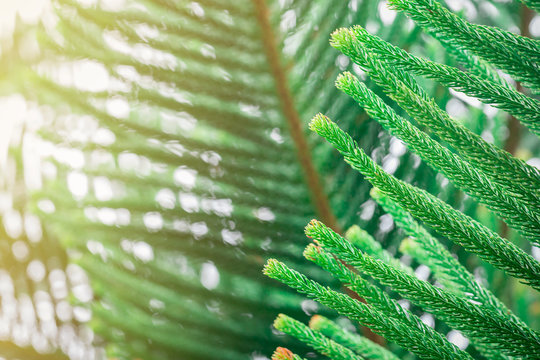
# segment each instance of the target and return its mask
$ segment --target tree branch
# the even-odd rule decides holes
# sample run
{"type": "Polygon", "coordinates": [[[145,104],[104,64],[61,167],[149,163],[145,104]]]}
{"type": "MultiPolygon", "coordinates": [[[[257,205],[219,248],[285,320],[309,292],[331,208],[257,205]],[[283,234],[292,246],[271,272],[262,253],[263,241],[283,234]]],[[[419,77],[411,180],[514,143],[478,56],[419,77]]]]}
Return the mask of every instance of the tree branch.
{"type": "Polygon", "coordinates": [[[315,169],[311,156],[311,152],[307,143],[299,115],[295,108],[293,97],[290,91],[285,71],[281,64],[280,57],[273,31],[269,18],[269,11],[264,0],[253,0],[255,7],[257,17],[261,28],[262,39],[268,62],[276,84],[276,89],[282,108],[282,110],[288,123],[291,136],[297,150],[297,154],[303,170],[305,180],[309,188],[311,200],[318,214],[323,222],[336,231],[340,232],[336,219],[330,207],[328,199],[319,179],[319,175],[315,169]]]}

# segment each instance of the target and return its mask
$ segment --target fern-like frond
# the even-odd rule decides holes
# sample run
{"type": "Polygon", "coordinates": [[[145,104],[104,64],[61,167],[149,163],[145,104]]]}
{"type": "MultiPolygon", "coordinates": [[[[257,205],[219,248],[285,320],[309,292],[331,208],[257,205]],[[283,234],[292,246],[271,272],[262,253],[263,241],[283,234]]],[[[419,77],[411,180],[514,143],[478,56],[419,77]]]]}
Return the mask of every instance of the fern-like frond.
{"type": "Polygon", "coordinates": [[[416,217],[435,229],[441,234],[458,243],[468,250],[477,254],[486,261],[516,277],[523,279],[534,288],[539,289],[540,264],[536,260],[513,244],[501,237],[478,222],[472,219],[421,189],[415,188],[386,173],[358,147],[353,139],[328,118],[322,115],[317,115],[311,122],[310,127],[321,136],[328,140],[344,157],[351,166],[364,174],[369,181],[416,217]]]}
{"type": "Polygon", "coordinates": [[[387,360],[397,360],[398,358],[388,350],[366,338],[343,329],[334,322],[320,315],[314,315],[309,324],[310,328],[320,331],[324,335],[332,339],[368,359],[387,360]]]}
{"type": "Polygon", "coordinates": [[[432,0],[416,0],[412,1],[392,0],[390,2],[393,8],[406,12],[414,21],[433,32],[438,33],[442,36],[455,42],[461,47],[491,63],[512,75],[517,81],[521,81],[535,90],[540,89],[540,69],[538,62],[540,51],[540,46],[536,41],[496,28],[473,24],[466,21],[444,8],[439,2],[432,0]]]}
{"type": "MultiPolygon", "coordinates": [[[[429,98],[426,93],[409,74],[402,71],[390,71],[382,62],[375,60],[349,30],[341,30],[333,34],[332,44],[342,51],[369,72],[370,76],[381,86],[386,90],[388,94],[418,122],[445,141],[458,151],[460,155],[474,166],[483,171],[489,176],[491,180],[504,187],[536,212],[538,207],[538,197],[537,190],[540,179],[540,175],[537,169],[513,157],[506,152],[490,144],[452,119],[429,98]],[[515,181],[517,175],[523,183],[515,181]]],[[[487,189],[483,191],[491,191],[487,189]]]]}
{"type": "Polygon", "coordinates": [[[276,329],[288,334],[309,345],[314,349],[333,359],[344,360],[358,360],[363,358],[356,355],[350,350],[325,336],[318,331],[314,330],[302,323],[283,314],[279,314],[274,322],[274,326],[276,329]]]}
{"type": "Polygon", "coordinates": [[[306,228],[306,234],[341,259],[384,284],[390,286],[402,295],[443,320],[454,328],[461,331],[480,343],[491,346],[509,356],[540,356],[540,336],[529,329],[509,324],[507,318],[488,309],[483,309],[466,300],[438,288],[424,281],[418,280],[415,276],[407,274],[367,255],[358,250],[346,240],[319,222],[313,220],[306,228]]]}
{"type": "Polygon", "coordinates": [[[280,281],[306,295],[335,310],[342,315],[346,316],[367,326],[403,347],[426,359],[470,359],[469,355],[456,348],[451,352],[437,346],[419,332],[412,331],[404,324],[394,319],[389,317],[365,304],[348,296],[325,287],[274,259],[270,259],[265,266],[264,271],[266,275],[280,281]]]}
{"type": "MultiPolygon", "coordinates": [[[[327,200],[335,168],[314,163],[310,148],[314,145],[303,119],[314,104],[313,97],[324,98],[330,112],[351,110],[350,123],[358,112],[349,99],[338,109],[332,109],[332,99],[338,96],[331,77],[308,92],[295,91],[306,74],[322,74],[333,68],[336,55],[323,36],[313,43],[310,33],[315,26],[328,33],[336,27],[355,24],[360,15],[351,16],[347,2],[340,6],[335,16],[326,17],[332,4],[286,3],[244,0],[240,3],[209,1],[202,3],[135,0],[120,8],[69,0],[55,1],[58,22],[53,30],[40,28],[39,39],[44,60],[37,72],[26,71],[19,86],[26,97],[52,109],[57,120],[40,131],[42,139],[86,158],[83,168],[74,168],[62,157],[45,161],[58,171],[57,180],[34,195],[35,201],[52,201],[57,209],[51,214],[38,211],[51,231],[72,251],[83,254],[78,263],[86,270],[99,301],[93,310],[95,328],[103,343],[116,344],[118,331],[128,334],[124,345],[110,346],[112,356],[130,354],[134,357],[211,359],[222,356],[215,349],[224,344],[229,357],[249,358],[254,348],[265,354],[276,348],[276,337],[265,324],[275,317],[275,311],[286,312],[300,318],[302,298],[264,278],[258,270],[268,254],[285,258],[323,282],[331,277],[309,263],[302,263],[301,245],[289,245],[286,240],[305,241],[300,229],[312,215],[324,213],[330,223],[336,214],[349,213],[348,224],[355,214],[327,200]],[[57,71],[83,64],[104,76],[108,85],[89,88],[77,81],[78,71],[65,83],[57,71]],[[69,121],[79,121],[109,138],[71,136],[69,121]],[[287,10],[299,18],[297,24],[285,29],[279,24],[287,10]],[[73,177],[88,185],[83,195],[72,194],[73,177]],[[155,302],[165,307],[159,310],[162,321],[152,329],[155,302]],[[213,318],[207,303],[219,304],[222,318],[213,318]],[[122,325],[125,308],[132,309],[137,318],[122,325]],[[204,341],[197,335],[200,327],[213,335],[204,341]],[[253,329],[248,345],[241,329],[253,329]],[[296,49],[287,46],[293,36],[299,42],[296,49]],[[102,265],[110,268],[110,276],[104,276],[102,265]],[[171,341],[175,336],[187,339],[178,343],[171,341]],[[193,303],[193,313],[186,310],[189,303],[193,303]]],[[[368,199],[367,192],[350,206],[358,206],[368,199]]],[[[370,122],[371,134],[380,131],[378,124],[370,122]]],[[[361,183],[361,175],[354,176],[353,184],[361,183]]],[[[302,351],[306,347],[298,346],[290,349],[302,351]]]]}
{"type": "MultiPolygon", "coordinates": [[[[502,192],[490,179],[434,140],[398,115],[379,98],[375,95],[362,83],[350,73],[345,73],[337,79],[337,87],[355,99],[366,111],[372,117],[378,120],[389,132],[402,140],[413,150],[437,170],[446,176],[461,188],[492,209],[513,227],[534,241],[540,238],[540,218],[535,208],[531,209],[518,201],[508,193],[502,192]]],[[[389,75],[385,70],[378,70],[381,76],[389,75]]],[[[412,93],[408,94],[413,97],[412,93]]]]}
{"type": "Polygon", "coordinates": [[[424,76],[437,81],[449,88],[462,92],[468,96],[475,97],[487,104],[492,105],[506,111],[517,118],[532,130],[535,134],[539,135],[540,129],[540,102],[521,93],[511,86],[505,86],[473,74],[465,72],[453,67],[417,57],[384,41],[376,36],[370,34],[364,29],[357,26],[353,30],[356,39],[364,44],[369,51],[377,55],[389,64],[397,66],[416,75],[424,76]]]}

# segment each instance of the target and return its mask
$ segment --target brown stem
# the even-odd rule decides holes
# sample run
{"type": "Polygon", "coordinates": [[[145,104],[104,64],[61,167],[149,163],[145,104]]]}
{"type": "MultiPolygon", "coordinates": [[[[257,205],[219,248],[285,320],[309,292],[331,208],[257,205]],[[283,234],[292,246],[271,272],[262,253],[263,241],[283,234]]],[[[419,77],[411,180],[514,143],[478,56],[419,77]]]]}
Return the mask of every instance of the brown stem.
{"type": "MultiPolygon", "coordinates": [[[[507,130],[508,128],[508,135],[503,148],[510,153],[515,154],[520,142],[522,126],[518,119],[513,116],[509,116],[507,130]]],[[[523,4],[520,4],[520,31],[523,36],[531,37],[529,26],[535,14],[533,10],[530,9],[523,4]]],[[[501,230],[500,232],[502,237],[508,237],[509,229],[505,222],[501,221],[501,230]]],[[[517,82],[516,87],[517,91],[523,92],[524,90],[520,82],[517,82]]]]}
{"type": "Polygon", "coordinates": [[[293,98],[289,88],[285,71],[281,64],[280,55],[273,32],[269,17],[269,11],[264,0],[253,0],[256,11],[256,15],[260,25],[263,44],[273,77],[275,78],[276,89],[282,108],[282,110],[289,125],[290,133],[297,150],[297,154],[303,170],[305,179],[309,188],[312,202],[322,222],[337,232],[339,232],[337,221],[330,207],[328,199],[319,179],[319,175],[315,169],[311,156],[311,152],[307,143],[299,115],[295,108],[293,98]]]}
{"type": "MultiPolygon", "coordinates": [[[[505,142],[504,149],[510,153],[514,154],[519,144],[520,140],[521,125],[519,121],[514,116],[510,116],[507,124],[508,134],[509,134],[505,142]]],[[[520,86],[518,86],[517,89],[520,90],[520,86]]]]}
{"type": "MultiPolygon", "coordinates": [[[[285,71],[281,64],[280,57],[280,53],[277,47],[272,27],[269,20],[269,12],[264,0],[253,0],[256,10],[256,14],[261,28],[263,44],[270,67],[276,83],[276,88],[282,107],[283,112],[289,125],[292,139],[296,146],[299,160],[303,169],[306,181],[309,187],[312,201],[316,208],[318,214],[321,218],[321,221],[338,233],[341,233],[335,217],[330,207],[328,199],[321,185],[319,176],[314,167],[311,156],[311,152],[306,140],[299,115],[295,108],[293,98],[289,88],[285,71]]],[[[374,333],[368,327],[362,327],[362,331],[363,335],[376,342],[382,345],[385,343],[384,338],[374,333]]],[[[348,295],[365,303],[365,301],[354,292],[347,288],[344,288],[348,295]]]]}
{"type": "MultiPolygon", "coordinates": [[[[522,126],[519,121],[514,117],[510,115],[508,125],[509,135],[506,140],[504,149],[512,154],[516,151],[520,141],[520,137],[522,126]]],[[[520,4],[520,32],[522,36],[531,37],[530,31],[529,29],[530,23],[535,15],[534,11],[530,9],[523,4],[520,4]]],[[[516,83],[516,89],[521,92],[524,90],[520,82],[516,83]]]]}

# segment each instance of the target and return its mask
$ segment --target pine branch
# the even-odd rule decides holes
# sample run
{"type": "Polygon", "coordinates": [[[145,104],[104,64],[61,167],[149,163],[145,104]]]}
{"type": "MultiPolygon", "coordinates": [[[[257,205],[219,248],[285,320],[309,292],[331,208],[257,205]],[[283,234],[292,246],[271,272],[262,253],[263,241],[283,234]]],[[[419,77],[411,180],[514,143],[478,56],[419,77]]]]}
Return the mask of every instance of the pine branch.
{"type": "Polygon", "coordinates": [[[468,161],[476,168],[484,172],[490,179],[503,187],[513,194],[517,200],[537,211],[540,205],[539,195],[540,183],[540,171],[486,141],[449,117],[447,113],[438,107],[434,101],[418,85],[411,75],[398,68],[392,68],[392,71],[374,56],[367,52],[351,31],[346,29],[340,29],[333,34],[331,43],[364,69],[377,84],[383,87],[386,93],[413,117],[417,121],[428,128],[458,151],[461,156],[468,161]]]}
{"type": "Polygon", "coordinates": [[[382,248],[381,244],[374,239],[371,235],[357,225],[353,225],[346,231],[345,236],[347,240],[367,254],[407,273],[413,274],[414,272],[411,268],[392,256],[389,252],[382,248]]]}
{"type": "Polygon", "coordinates": [[[534,89],[540,89],[540,66],[538,61],[540,57],[540,46],[533,40],[496,28],[481,25],[471,24],[452,13],[433,0],[390,0],[390,5],[394,9],[406,12],[411,18],[421,26],[452,40],[471,52],[507,72],[517,80],[534,89]]]}
{"type": "Polygon", "coordinates": [[[256,10],[256,14],[261,27],[264,46],[270,67],[275,80],[276,90],[282,105],[283,112],[289,124],[291,136],[297,148],[297,152],[299,160],[303,169],[306,182],[310,190],[310,195],[313,203],[321,217],[327,219],[328,223],[338,231],[338,225],[327,198],[319,178],[319,175],[315,169],[301,123],[299,115],[295,108],[292,96],[287,85],[287,78],[283,68],[280,63],[280,57],[275,40],[272,27],[269,20],[269,12],[264,0],[253,0],[256,10]]]}
{"type": "Polygon", "coordinates": [[[416,188],[393,177],[385,172],[359,148],[354,140],[327,117],[319,114],[311,121],[310,128],[321,136],[325,138],[343,155],[345,159],[352,167],[360,172],[375,186],[388,195],[401,206],[409,211],[414,216],[423,221],[444,236],[461,245],[467,250],[477,254],[487,262],[505,271],[511,275],[522,279],[536,289],[540,289],[540,263],[513,244],[499,236],[481,224],[453,208],[439,199],[421,189],[416,188]]]}
{"type": "MultiPolygon", "coordinates": [[[[506,319],[523,332],[530,332],[529,327],[515,315],[495,296],[487,289],[476,281],[473,275],[463,267],[457,259],[436,239],[413,219],[407,211],[402,208],[384,194],[373,187],[370,195],[390,214],[396,223],[411,238],[406,238],[400,246],[400,250],[416,259],[420,263],[427,265],[433,272],[437,280],[448,290],[459,296],[472,299],[482,304],[506,319]]],[[[479,344],[474,344],[486,358],[491,358],[496,354],[479,344]]]]}
{"type": "Polygon", "coordinates": [[[283,314],[280,314],[274,322],[274,327],[278,330],[290,335],[307,344],[314,349],[324,355],[336,360],[359,360],[364,359],[362,356],[356,355],[349,349],[328,338],[317,331],[311,329],[302,323],[283,314]]]}
{"type": "Polygon", "coordinates": [[[447,248],[443,245],[424,228],[415,221],[410,214],[395,202],[388,196],[374,188],[371,190],[371,196],[383,207],[385,211],[391,215],[397,226],[404,230],[407,235],[411,237],[405,240],[402,247],[408,254],[413,255],[419,262],[428,266],[434,273],[438,281],[451,291],[456,291],[459,295],[464,296],[470,294],[475,301],[481,302],[484,306],[488,306],[503,316],[507,315],[511,316],[511,320],[520,325],[526,327],[526,325],[520,320],[495,296],[487,289],[477,282],[473,275],[449,252],[447,248]]]}
{"type": "Polygon", "coordinates": [[[415,315],[404,308],[386,294],[383,290],[367,281],[358,274],[355,273],[323,249],[312,244],[309,244],[304,252],[304,256],[332,274],[336,278],[342,282],[347,287],[366,300],[371,307],[383,313],[388,317],[399,321],[411,331],[417,332],[425,338],[426,345],[443,353],[450,357],[466,357],[456,346],[448,342],[446,338],[424,323],[415,315]]]}
{"type": "Polygon", "coordinates": [[[509,86],[504,86],[474,74],[464,72],[456,68],[443,64],[439,64],[432,61],[414,56],[399,48],[388,43],[376,36],[370,34],[363,28],[356,26],[352,30],[356,38],[366,46],[368,50],[383,59],[385,63],[397,66],[407,71],[435,80],[448,87],[464,93],[469,96],[477,98],[483,102],[494,106],[503,110],[516,117],[538,135],[540,135],[540,102],[521,93],[509,86]]]}
{"type": "Polygon", "coordinates": [[[289,350],[285,348],[281,347],[278,347],[273,354],[271,360],[304,360],[299,356],[293,353],[289,350]]]}
{"type": "Polygon", "coordinates": [[[269,259],[263,271],[266,275],[283,283],[335,310],[342,315],[348,317],[352,320],[355,320],[379,333],[389,340],[392,341],[416,354],[423,359],[431,359],[435,360],[446,359],[469,359],[468,354],[464,353],[460,358],[455,355],[449,356],[438,349],[427,346],[425,336],[413,331],[398,321],[388,317],[383,313],[372,308],[348,296],[325,287],[314,281],[309,279],[304,275],[296,271],[289,268],[284,264],[274,259],[269,259]]]}
{"type": "MultiPolygon", "coordinates": [[[[445,175],[459,187],[485,205],[504,219],[509,225],[534,242],[540,240],[540,215],[531,210],[501,189],[482,173],[478,171],[465,161],[444,147],[396,113],[360,81],[350,73],[346,73],[338,77],[336,83],[338,88],[342,90],[357,101],[371,117],[375,119],[393,135],[405,142],[408,146],[425,160],[436,170],[445,175]]],[[[408,92],[409,97],[419,100],[404,86],[397,81],[395,88],[408,92]]],[[[391,76],[385,71],[376,69],[381,76],[391,76]]]]}
{"type": "Polygon", "coordinates": [[[487,309],[482,308],[471,302],[432,285],[413,276],[396,269],[363,253],[342,237],[318,221],[314,220],[306,227],[306,234],[341,259],[384,284],[390,286],[402,295],[444,321],[453,328],[461,331],[466,335],[478,342],[491,346],[509,356],[540,356],[540,336],[532,331],[522,331],[511,324],[503,317],[487,309]]]}
{"type": "Polygon", "coordinates": [[[483,79],[486,79],[496,83],[508,89],[513,89],[513,87],[504,79],[501,76],[493,66],[489,63],[456,44],[452,41],[439,33],[433,32],[429,32],[429,28],[428,30],[429,34],[439,41],[446,51],[455,61],[466,69],[471,73],[483,79]]]}
{"type": "Polygon", "coordinates": [[[356,353],[361,355],[368,359],[375,360],[399,360],[396,356],[386,349],[366,338],[357,334],[352,333],[343,329],[338,325],[327,318],[319,315],[316,315],[311,318],[309,325],[311,329],[318,331],[340,344],[352,350],[356,353]]]}
{"type": "MultiPolygon", "coordinates": [[[[410,331],[417,329],[426,336],[426,341],[432,342],[434,346],[444,349],[446,348],[449,353],[455,352],[459,353],[460,351],[457,347],[449,342],[446,338],[424,323],[415,315],[400,305],[394,300],[389,297],[384,291],[365,280],[358,274],[354,273],[320,247],[310,244],[304,252],[304,256],[332,274],[350,289],[355,292],[367,301],[370,305],[386,314],[399,320],[410,327],[410,331]]],[[[476,342],[473,338],[473,343],[480,353],[489,359],[502,359],[503,357],[499,351],[489,348],[483,344],[476,342]]],[[[356,351],[354,347],[347,345],[347,346],[356,351]]],[[[340,343],[341,340],[334,339],[340,343]]]]}

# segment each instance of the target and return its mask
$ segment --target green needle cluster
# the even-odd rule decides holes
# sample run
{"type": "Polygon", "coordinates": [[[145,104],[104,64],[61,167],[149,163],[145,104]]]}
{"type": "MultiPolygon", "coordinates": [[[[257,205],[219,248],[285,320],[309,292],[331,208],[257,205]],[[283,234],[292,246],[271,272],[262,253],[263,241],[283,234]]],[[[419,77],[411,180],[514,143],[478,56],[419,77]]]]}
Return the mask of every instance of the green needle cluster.
{"type": "Polygon", "coordinates": [[[0,359],[245,360],[272,356],[273,360],[320,359],[313,351],[331,359],[405,360],[424,359],[540,360],[540,266],[538,252],[540,244],[540,40],[534,38],[539,0],[361,0],[329,1],[289,0],[135,0],[121,1],[51,0],[51,12],[37,25],[15,23],[13,40],[0,34],[0,152],[0,359]],[[455,4],[466,6],[461,14],[450,10],[455,4]]]}
{"type": "Polygon", "coordinates": [[[423,76],[437,81],[444,86],[464,93],[469,96],[477,98],[483,102],[499,108],[515,116],[538,135],[540,131],[540,102],[519,92],[507,84],[503,85],[496,82],[445,64],[440,64],[433,61],[415,56],[397,47],[392,45],[376,36],[369,34],[363,27],[356,26],[352,30],[357,40],[361,42],[374,54],[383,59],[385,63],[392,65],[416,75],[423,76]]]}
{"type": "MultiPolygon", "coordinates": [[[[396,223],[409,237],[404,240],[400,248],[401,251],[414,257],[420,263],[427,265],[434,273],[438,281],[444,284],[445,288],[458,293],[462,296],[468,295],[476,301],[478,301],[503,315],[512,313],[505,305],[486,288],[477,282],[473,275],[449,252],[447,248],[443,245],[424,228],[415,221],[409,213],[393,201],[374,187],[371,192],[372,197],[383,207],[386,212],[390,214],[396,223]]],[[[511,319],[521,325],[522,323],[513,313],[511,319]]]]}
{"type": "Polygon", "coordinates": [[[363,356],[368,359],[394,360],[398,360],[398,357],[383,347],[364,337],[354,333],[345,330],[336,323],[321,315],[316,315],[311,318],[309,325],[311,328],[318,331],[346,347],[363,356]]]}
{"type": "Polygon", "coordinates": [[[306,343],[314,349],[334,359],[345,360],[360,360],[364,358],[357,355],[347,348],[328,338],[318,331],[314,330],[302,323],[283,314],[280,314],[274,322],[274,327],[278,330],[297,338],[297,339],[306,343]]]}
{"type": "Polygon", "coordinates": [[[426,359],[470,359],[467,353],[463,352],[450,346],[451,350],[439,347],[432,339],[427,337],[421,331],[412,331],[409,327],[357,300],[322,285],[308,278],[304,275],[288,267],[284,264],[274,259],[270,259],[265,266],[264,273],[268,276],[280,281],[302,293],[335,310],[340,314],[346,316],[367,326],[394,342],[426,359]]]}
{"type": "MultiPolygon", "coordinates": [[[[461,157],[483,173],[493,182],[513,196],[537,217],[539,212],[540,180],[540,171],[520,160],[513,157],[505,151],[490,144],[453,119],[434,102],[418,84],[410,74],[399,67],[392,67],[385,59],[371,52],[371,48],[363,42],[366,31],[357,27],[351,30],[347,29],[340,29],[332,34],[331,44],[348,56],[366,71],[377,84],[418,123],[449,144],[458,152],[461,157]]],[[[353,76],[345,74],[338,79],[337,85],[363,106],[367,112],[375,112],[375,118],[390,131],[398,131],[396,121],[391,121],[377,107],[379,99],[369,92],[363,91],[357,92],[350,88],[353,76]]],[[[403,130],[395,135],[403,137],[403,130]]],[[[537,237],[532,241],[538,241],[537,237]]],[[[413,145],[404,139],[411,146],[413,145]]]]}
{"type": "MultiPolygon", "coordinates": [[[[453,153],[403,118],[399,116],[387,105],[361,82],[350,73],[346,73],[337,78],[337,87],[341,89],[356,100],[372,118],[376,119],[393,135],[401,139],[415,152],[436,170],[441,172],[462,189],[476,198],[503,218],[515,229],[534,241],[540,240],[540,218],[537,212],[533,211],[526,205],[516,200],[513,196],[494,184],[484,173],[476,170],[473,166],[453,153]]],[[[404,87],[403,91],[410,91],[404,87]]]]}
{"type": "MultiPolygon", "coordinates": [[[[304,249],[304,257],[330,274],[342,287],[328,287],[274,259],[267,261],[264,273],[382,336],[391,343],[383,346],[344,328],[327,316],[315,315],[310,322],[310,329],[294,320],[281,316],[275,327],[314,347],[313,342],[323,346],[318,351],[334,359],[349,358],[353,353],[368,359],[397,359],[404,349],[423,359],[467,359],[481,357],[488,359],[540,359],[540,334],[496,296],[491,286],[483,284],[452,252],[459,247],[528,286],[532,292],[540,290],[540,262],[531,255],[531,246],[540,245],[540,171],[485,139],[449,115],[441,104],[422,87],[426,79],[433,80],[444,90],[452,89],[499,109],[528,128],[530,136],[540,136],[540,101],[529,94],[540,91],[540,42],[494,27],[472,24],[433,0],[389,0],[391,7],[403,12],[439,41],[455,62],[444,64],[412,54],[370,33],[362,26],[336,30],[331,37],[331,45],[349,57],[368,77],[363,81],[348,71],[337,76],[336,87],[353,99],[370,118],[375,120],[390,134],[400,140],[429,166],[470,197],[471,207],[481,203],[489,210],[492,223],[502,219],[517,235],[511,241],[482,222],[466,207],[461,211],[421,187],[414,186],[387,172],[360,147],[352,130],[319,113],[310,121],[309,128],[332,145],[349,165],[371,183],[370,197],[387,213],[406,236],[399,247],[408,263],[404,263],[367,231],[354,224],[344,234],[314,219],[305,228],[306,236],[314,241],[304,249]],[[466,351],[447,340],[442,331],[448,328],[459,331],[472,346],[466,351]],[[511,86],[497,71],[503,70],[527,88],[511,86]],[[432,276],[417,276],[414,266],[419,264],[428,269],[432,276]],[[435,317],[435,324],[425,324],[423,314],[435,317]],[[325,336],[351,352],[324,341],[321,336],[325,336]],[[451,243],[445,246],[437,237],[445,239],[451,243]]],[[[534,9],[539,9],[535,2],[523,1],[534,9]]],[[[352,197],[362,190],[350,189],[352,197]]]]}
{"type": "Polygon", "coordinates": [[[469,301],[438,288],[430,284],[367,255],[354,247],[345,239],[321,223],[314,220],[306,228],[306,235],[347,263],[354,266],[360,271],[391,287],[399,293],[435,315],[456,329],[461,331],[479,342],[488,344],[510,356],[524,356],[528,354],[535,354],[540,357],[540,337],[533,331],[509,324],[506,317],[486,309],[474,305],[469,301]]]}
{"type": "Polygon", "coordinates": [[[416,188],[388,174],[362,151],[353,139],[328,118],[319,114],[310,122],[310,128],[329,141],[344,157],[345,161],[365,176],[373,184],[416,217],[433,228],[440,234],[447,237],[472,252],[477,254],[486,261],[516,277],[521,278],[535,288],[540,288],[540,263],[515,245],[497,234],[475,220],[456,210],[424,190],[416,188]]]}
{"type": "Polygon", "coordinates": [[[439,2],[432,0],[390,0],[391,6],[397,10],[404,11],[419,25],[452,40],[475,55],[480,57],[512,75],[516,80],[521,81],[535,89],[540,89],[540,67],[539,63],[540,53],[540,45],[535,41],[497,28],[480,25],[472,24],[446,9],[439,2]]]}

